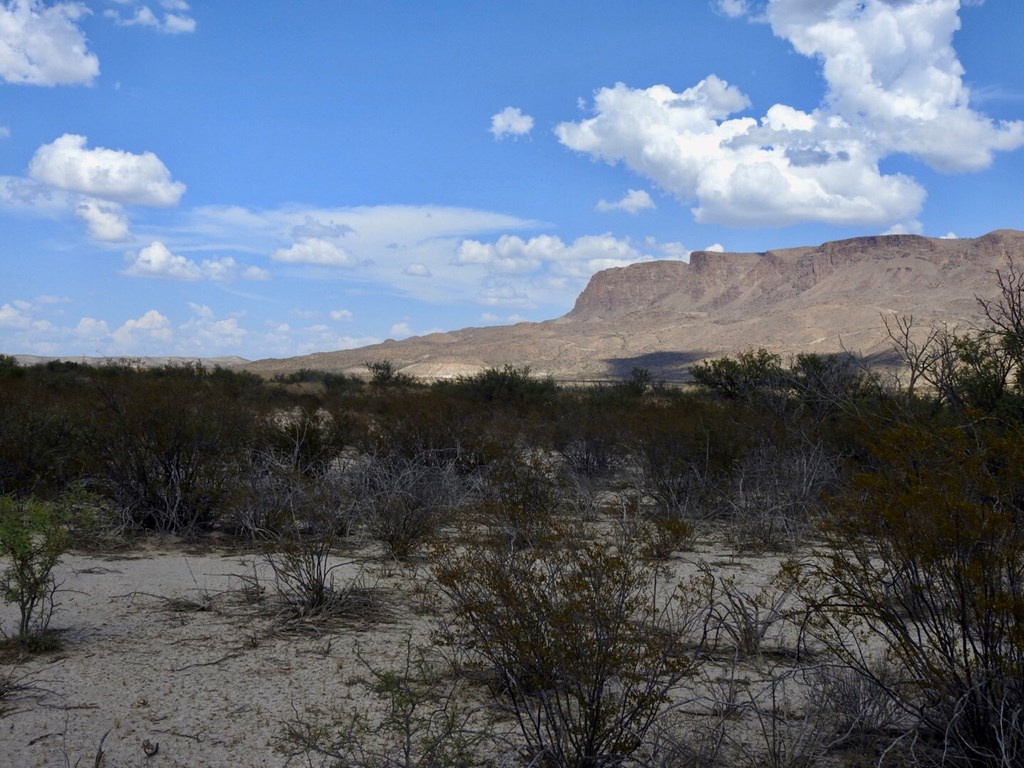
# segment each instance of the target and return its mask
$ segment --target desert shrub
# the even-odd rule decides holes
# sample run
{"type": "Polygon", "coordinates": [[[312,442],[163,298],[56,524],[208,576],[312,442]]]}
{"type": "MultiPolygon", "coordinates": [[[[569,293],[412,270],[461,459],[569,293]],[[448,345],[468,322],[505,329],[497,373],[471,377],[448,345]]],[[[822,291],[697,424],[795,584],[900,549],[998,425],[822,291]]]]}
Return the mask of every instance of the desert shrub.
{"type": "Polygon", "coordinates": [[[29,500],[16,500],[8,496],[0,496],[0,551],[9,562],[0,579],[0,588],[5,602],[15,604],[19,612],[19,623],[14,638],[19,644],[30,648],[39,645],[45,637],[54,609],[54,596],[59,586],[51,573],[68,545],[67,536],[56,507],[50,504],[29,500]]]}
{"type": "Polygon", "coordinates": [[[414,646],[411,637],[407,636],[400,666],[394,669],[382,669],[365,660],[357,644],[354,653],[369,678],[364,685],[369,702],[355,711],[327,719],[315,711],[310,715],[298,714],[282,728],[278,749],[291,757],[320,755],[336,765],[393,768],[449,768],[491,764],[482,753],[485,747],[494,747],[497,741],[486,727],[477,722],[475,710],[458,703],[459,681],[444,674],[440,667],[423,648],[414,646]]]}
{"type": "Polygon", "coordinates": [[[706,612],[705,625],[710,646],[715,649],[721,649],[723,637],[733,655],[741,657],[759,655],[765,648],[770,632],[779,630],[786,618],[794,584],[782,574],[771,582],[756,590],[742,588],[733,576],[718,576],[707,562],[700,560],[698,564],[700,590],[706,598],[706,612]]]}
{"type": "Polygon", "coordinates": [[[752,449],[733,470],[719,497],[721,508],[730,522],[728,535],[740,547],[751,549],[790,550],[803,542],[810,533],[813,513],[820,505],[822,495],[835,487],[838,475],[838,460],[828,455],[821,443],[805,443],[792,446],[781,446],[769,443],[752,449]]]}
{"type": "Polygon", "coordinates": [[[986,427],[906,423],[879,432],[872,448],[873,463],[860,472],[829,502],[821,527],[827,543],[818,563],[805,566],[807,578],[805,598],[817,616],[811,627],[841,661],[880,687],[905,712],[914,717],[918,752],[939,755],[949,764],[1000,766],[1015,764],[1024,752],[1024,516],[1024,436],[1018,427],[1003,435],[986,427]],[[895,681],[877,675],[877,659],[863,652],[864,644],[880,644],[899,672],[895,681]]]}
{"type": "Polygon", "coordinates": [[[654,504],[654,514],[665,519],[677,519],[692,523],[718,516],[719,487],[725,480],[731,468],[748,451],[751,441],[757,437],[742,421],[730,415],[729,405],[691,396],[667,406],[646,407],[624,418],[620,428],[628,445],[628,483],[654,504]]]}
{"type": "Polygon", "coordinates": [[[5,383],[0,393],[0,493],[53,499],[87,473],[88,457],[84,449],[89,429],[87,422],[89,406],[82,403],[82,398],[73,392],[54,392],[34,385],[27,373],[13,382],[5,383]]]}
{"type": "Polygon", "coordinates": [[[370,384],[375,387],[408,387],[418,383],[414,376],[400,372],[391,360],[384,359],[366,362],[365,366],[370,376],[370,384]]]}
{"type": "Polygon", "coordinates": [[[512,549],[533,547],[549,543],[552,520],[563,507],[564,494],[568,489],[560,466],[548,456],[519,452],[513,446],[486,467],[479,508],[490,530],[504,546],[512,549]]]}
{"type": "Polygon", "coordinates": [[[558,388],[552,377],[534,377],[529,366],[518,367],[511,365],[507,365],[502,368],[490,368],[469,376],[462,376],[443,387],[455,395],[467,399],[490,404],[542,407],[550,403],[557,396],[558,388]]]}
{"type": "Polygon", "coordinates": [[[339,536],[346,537],[353,533],[358,522],[352,484],[344,473],[334,472],[312,477],[293,471],[263,454],[250,456],[250,463],[238,465],[238,476],[229,498],[225,501],[224,512],[220,517],[229,530],[241,538],[259,542],[307,525],[312,521],[330,525],[339,536]]]}
{"type": "Polygon", "coordinates": [[[338,557],[338,549],[342,542],[334,520],[329,514],[322,517],[297,521],[293,529],[266,537],[264,544],[264,560],[272,574],[274,590],[284,606],[279,616],[287,621],[322,621],[345,616],[362,619],[370,618],[379,611],[374,591],[366,588],[358,576],[342,577],[341,571],[352,565],[351,561],[338,557]]]}
{"type": "Polygon", "coordinates": [[[323,409],[313,409],[299,405],[290,409],[276,412],[266,420],[260,443],[254,448],[268,453],[266,460],[288,471],[312,478],[325,476],[350,441],[351,422],[345,413],[332,414],[323,409]]]}
{"type": "Polygon", "coordinates": [[[565,549],[508,549],[496,544],[450,552],[434,567],[439,584],[451,600],[454,617],[448,638],[456,647],[490,671],[494,691],[515,718],[534,765],[583,767],[619,765],[643,745],[647,734],[668,707],[668,692],[693,670],[694,662],[682,651],[688,616],[671,597],[657,593],[657,572],[630,553],[613,551],[600,542],[582,542],[560,531],[565,549]]]}
{"type": "Polygon", "coordinates": [[[786,377],[779,356],[762,349],[742,351],[734,358],[726,357],[704,361],[691,367],[690,374],[697,384],[722,397],[731,400],[745,400],[770,394],[784,383],[786,377]]]}
{"type": "Polygon", "coordinates": [[[373,454],[399,454],[412,461],[428,455],[444,461],[454,460],[467,471],[472,471],[478,465],[487,461],[486,454],[490,451],[488,430],[499,428],[462,402],[445,394],[442,389],[430,388],[397,391],[383,390],[369,406],[371,426],[366,432],[362,447],[365,452],[373,454]]]}
{"type": "Polygon", "coordinates": [[[872,670],[869,677],[845,665],[825,664],[808,669],[809,706],[822,713],[832,726],[832,743],[837,747],[845,749],[862,749],[891,742],[907,731],[910,718],[888,694],[886,687],[895,684],[895,671],[880,661],[872,670]],[[884,681],[884,685],[876,683],[875,679],[884,681]]]}
{"type": "Polygon", "coordinates": [[[406,560],[421,548],[464,502],[468,488],[453,459],[442,456],[422,455],[412,458],[393,453],[368,456],[353,473],[353,492],[358,513],[372,535],[384,545],[390,555],[399,560],[406,560]]]}
{"type": "Polygon", "coordinates": [[[796,397],[815,418],[821,419],[841,409],[855,409],[861,400],[878,395],[880,384],[878,377],[867,370],[850,355],[824,355],[812,353],[799,353],[793,359],[786,374],[787,384],[796,397]]]}
{"type": "Polygon", "coordinates": [[[127,524],[160,532],[187,532],[213,522],[237,479],[238,462],[250,447],[258,416],[205,381],[194,372],[157,372],[141,377],[130,377],[101,386],[103,409],[91,443],[102,464],[97,480],[120,510],[127,524]]]}

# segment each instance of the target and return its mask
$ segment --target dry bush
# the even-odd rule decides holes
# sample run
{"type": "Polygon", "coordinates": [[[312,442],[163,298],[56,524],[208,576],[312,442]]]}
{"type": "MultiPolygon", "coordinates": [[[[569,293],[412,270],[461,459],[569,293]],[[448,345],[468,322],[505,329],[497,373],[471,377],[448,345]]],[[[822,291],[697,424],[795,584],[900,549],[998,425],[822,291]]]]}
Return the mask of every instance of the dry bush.
{"type": "Polygon", "coordinates": [[[503,549],[525,549],[551,544],[552,522],[563,507],[564,492],[567,488],[561,466],[547,456],[521,453],[512,447],[488,466],[480,492],[481,498],[479,509],[492,534],[500,542],[503,549]]]}
{"type": "Polygon", "coordinates": [[[725,637],[732,652],[741,657],[758,655],[766,649],[765,644],[771,632],[787,619],[787,606],[791,600],[793,587],[783,575],[756,591],[747,591],[738,586],[734,577],[717,575],[707,562],[700,560],[698,564],[698,574],[697,579],[704,594],[707,606],[706,623],[710,647],[718,649],[725,637]]]}
{"type": "Polygon", "coordinates": [[[493,690],[515,719],[534,764],[557,767],[607,766],[620,764],[644,744],[646,736],[668,707],[670,690],[693,671],[694,663],[682,647],[696,617],[682,600],[659,593],[657,572],[630,553],[617,552],[598,542],[581,542],[564,531],[555,531],[564,538],[564,549],[544,548],[513,549],[475,544],[459,552],[449,551],[434,568],[439,584],[452,601],[454,619],[447,636],[456,648],[491,671],[493,690]]]}
{"type": "Polygon", "coordinates": [[[1024,525],[1024,500],[1024,435],[1017,428],[1004,433],[982,425],[951,427],[916,424],[897,425],[876,435],[871,448],[872,468],[855,475],[843,492],[833,499],[821,526],[827,544],[820,560],[805,565],[804,598],[814,614],[809,627],[839,660],[879,687],[903,711],[912,717],[915,755],[952,765],[1005,766],[1019,764],[1024,755],[1024,525]],[[863,651],[865,643],[881,648],[901,672],[894,681],[877,673],[877,656],[863,651]]]}
{"type": "Polygon", "coordinates": [[[310,766],[318,755],[325,764],[360,768],[460,768],[495,763],[484,752],[498,748],[500,741],[482,721],[477,711],[460,703],[460,682],[445,674],[424,648],[414,646],[411,637],[407,636],[401,664],[397,669],[383,670],[368,662],[356,645],[354,653],[367,675],[365,704],[358,709],[326,718],[316,710],[296,714],[282,729],[277,742],[277,749],[290,757],[303,756],[310,766]]]}
{"type": "Polygon", "coordinates": [[[468,491],[466,479],[460,472],[455,458],[443,453],[428,452],[409,458],[396,453],[374,455],[366,458],[353,472],[352,483],[356,509],[372,536],[381,542],[393,558],[406,561],[426,544],[465,502],[468,491]]]}
{"type": "Polygon", "coordinates": [[[265,542],[264,560],[272,572],[274,591],[284,605],[279,617],[289,622],[327,620],[340,617],[349,617],[363,620],[373,618],[380,613],[381,606],[372,589],[366,588],[359,576],[340,577],[339,571],[354,564],[352,560],[341,559],[336,551],[342,542],[332,517],[326,516],[320,520],[306,519],[288,532],[271,536],[265,542]]]}
{"type": "Polygon", "coordinates": [[[788,449],[769,444],[753,449],[734,470],[728,490],[720,498],[729,520],[729,536],[740,548],[760,550],[789,551],[802,544],[810,533],[813,511],[819,507],[822,494],[834,487],[838,474],[835,460],[827,456],[822,444],[804,444],[788,449]]]}

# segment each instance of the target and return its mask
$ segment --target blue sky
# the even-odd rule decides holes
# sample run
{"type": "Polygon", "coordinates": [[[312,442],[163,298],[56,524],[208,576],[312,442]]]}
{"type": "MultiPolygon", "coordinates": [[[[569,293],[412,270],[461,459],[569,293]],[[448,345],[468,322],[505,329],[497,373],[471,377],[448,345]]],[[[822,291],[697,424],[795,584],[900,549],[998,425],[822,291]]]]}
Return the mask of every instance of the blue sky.
{"type": "Polygon", "coordinates": [[[434,331],[554,318],[568,311],[592,273],[650,259],[685,259],[693,249],[753,251],[891,231],[971,238],[999,228],[1024,228],[1024,68],[1019,53],[1024,4],[1016,0],[783,0],[366,1],[0,0],[0,353],[52,355],[158,355],[278,357],[357,346],[434,331]]]}

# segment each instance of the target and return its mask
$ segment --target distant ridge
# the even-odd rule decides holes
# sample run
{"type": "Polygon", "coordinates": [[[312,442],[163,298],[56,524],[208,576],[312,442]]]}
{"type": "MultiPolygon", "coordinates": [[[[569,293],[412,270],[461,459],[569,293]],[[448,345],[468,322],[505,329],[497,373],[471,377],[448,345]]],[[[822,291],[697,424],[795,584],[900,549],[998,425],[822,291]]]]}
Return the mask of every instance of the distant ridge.
{"type": "Polygon", "coordinates": [[[688,261],[652,261],[595,273],[568,315],[548,321],[500,327],[470,328],[341,351],[244,363],[243,368],[266,375],[310,368],[364,375],[366,361],[387,359],[403,372],[429,379],[444,378],[508,364],[530,366],[536,372],[567,381],[616,379],[627,375],[638,365],[669,381],[686,379],[686,369],[697,360],[763,346],[784,356],[805,351],[829,353],[845,349],[869,356],[885,356],[889,349],[881,317],[885,314],[912,314],[921,329],[939,321],[963,327],[981,322],[976,296],[989,297],[996,293],[994,270],[1005,268],[1011,258],[1024,264],[1024,232],[1006,229],[969,239],[940,239],[911,235],[861,237],[810,246],[753,253],[694,252],[688,261]]]}
{"type": "Polygon", "coordinates": [[[45,364],[57,361],[96,366],[125,363],[137,364],[144,367],[159,367],[165,365],[176,365],[197,364],[209,367],[237,368],[251,362],[244,358],[233,356],[206,358],[182,356],[157,356],[141,357],[131,356],[115,357],[93,356],[53,356],[13,355],[19,365],[26,366],[45,364]]]}
{"type": "MultiPolygon", "coordinates": [[[[974,239],[940,239],[911,235],[860,237],[811,246],[750,253],[693,252],[689,262],[663,260],[639,263],[596,273],[566,316],[542,322],[458,330],[341,351],[328,351],[290,358],[247,361],[237,357],[200,358],[184,357],[130,358],[144,365],[198,363],[249,370],[267,376],[310,368],[365,376],[365,362],[389,359],[398,370],[428,380],[471,374],[488,367],[529,365],[536,373],[565,381],[609,380],[628,376],[634,366],[646,368],[659,378],[671,381],[685,380],[689,366],[702,359],[761,346],[784,356],[806,351],[829,353],[845,349],[883,359],[890,349],[880,316],[890,314],[913,315],[918,328],[941,322],[963,327],[982,322],[976,298],[997,294],[994,272],[1014,260],[1024,265],[1024,232],[1005,228],[974,239]]],[[[90,364],[119,361],[114,358],[16,356],[24,365],[58,359],[90,364]]]]}

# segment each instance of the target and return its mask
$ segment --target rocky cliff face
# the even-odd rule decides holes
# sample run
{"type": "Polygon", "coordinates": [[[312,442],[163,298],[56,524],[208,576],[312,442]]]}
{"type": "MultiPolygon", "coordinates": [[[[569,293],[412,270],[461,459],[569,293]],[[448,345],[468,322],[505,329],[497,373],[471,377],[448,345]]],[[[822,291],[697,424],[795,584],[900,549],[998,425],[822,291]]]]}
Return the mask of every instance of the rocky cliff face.
{"type": "Polygon", "coordinates": [[[658,377],[684,379],[686,367],[699,359],[762,346],[785,355],[802,351],[835,352],[844,348],[866,354],[882,354],[888,349],[881,314],[913,314],[920,328],[939,321],[963,326],[980,320],[976,297],[995,293],[994,271],[1006,267],[1010,258],[1024,264],[1024,231],[1000,230],[978,238],[950,240],[901,235],[856,238],[808,247],[749,253],[694,252],[689,262],[655,261],[596,273],[567,316],[542,323],[524,323],[508,327],[466,329],[353,350],[249,364],[251,370],[270,374],[306,367],[362,373],[364,361],[385,358],[414,374],[435,378],[468,373],[487,366],[522,365],[568,380],[608,379],[627,375],[633,366],[649,367],[658,377]]]}

